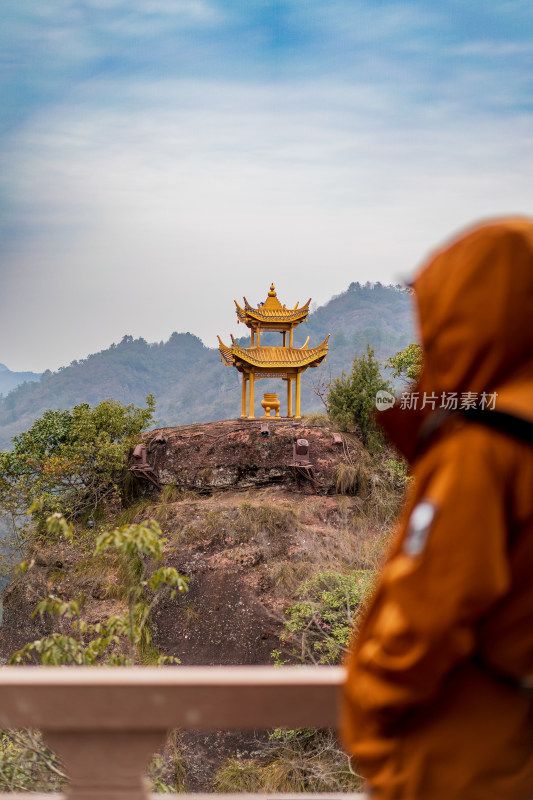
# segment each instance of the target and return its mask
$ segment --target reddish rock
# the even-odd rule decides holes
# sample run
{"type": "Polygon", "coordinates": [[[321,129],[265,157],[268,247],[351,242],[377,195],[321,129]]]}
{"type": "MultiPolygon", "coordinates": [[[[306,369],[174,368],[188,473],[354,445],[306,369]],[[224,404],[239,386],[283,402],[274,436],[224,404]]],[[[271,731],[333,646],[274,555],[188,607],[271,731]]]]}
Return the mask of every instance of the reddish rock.
{"type": "Polygon", "coordinates": [[[281,419],[276,421],[272,418],[269,424],[269,436],[261,435],[261,421],[231,420],[155,430],[144,434],[148,460],[161,486],[172,484],[197,491],[210,492],[222,489],[245,489],[258,488],[274,484],[300,485],[314,491],[327,493],[334,491],[336,467],[340,459],[357,461],[362,447],[354,437],[344,437],[341,445],[332,444],[332,430],[298,421],[281,419]],[[309,443],[309,455],[315,483],[308,481],[302,471],[293,466],[293,442],[297,439],[306,439],[309,443]]]}

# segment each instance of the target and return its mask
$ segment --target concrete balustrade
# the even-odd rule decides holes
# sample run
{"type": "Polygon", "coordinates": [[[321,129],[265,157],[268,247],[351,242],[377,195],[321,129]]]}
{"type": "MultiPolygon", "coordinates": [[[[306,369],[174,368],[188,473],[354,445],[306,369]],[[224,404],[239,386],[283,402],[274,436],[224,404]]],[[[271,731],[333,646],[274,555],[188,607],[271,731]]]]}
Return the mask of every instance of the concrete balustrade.
{"type": "MultiPolygon", "coordinates": [[[[0,669],[0,728],[37,728],[42,731],[46,742],[61,757],[70,780],[66,796],[68,800],[144,800],[147,796],[144,776],[152,755],[162,747],[170,730],[176,728],[212,730],[259,730],[275,727],[336,727],[340,689],[345,672],[339,667],[249,667],[96,668],[92,667],[49,668],[39,667],[4,667],[0,669]]],[[[16,795],[0,795],[0,800],[13,799],[16,795]]],[[[332,800],[336,795],[328,793],[325,797],[332,800]]],[[[354,798],[360,795],[338,795],[354,798]]],[[[241,800],[247,795],[235,795],[241,800]]]]}

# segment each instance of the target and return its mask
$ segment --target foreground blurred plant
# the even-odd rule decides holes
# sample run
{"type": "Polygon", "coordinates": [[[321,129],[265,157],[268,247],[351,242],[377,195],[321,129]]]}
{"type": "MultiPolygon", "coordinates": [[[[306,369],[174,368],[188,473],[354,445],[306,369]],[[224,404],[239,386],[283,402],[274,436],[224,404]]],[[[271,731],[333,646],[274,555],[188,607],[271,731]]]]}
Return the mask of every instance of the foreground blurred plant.
{"type": "Polygon", "coordinates": [[[55,754],[45,746],[41,734],[34,730],[10,730],[0,732],[0,792],[7,793],[30,792],[40,791],[59,792],[67,779],[55,754]]]}
{"type": "MultiPolygon", "coordinates": [[[[80,603],[75,600],[64,600],[51,594],[39,602],[32,615],[49,615],[60,620],[60,630],[26,645],[11,657],[10,663],[15,664],[38,661],[46,665],[135,664],[151,644],[151,635],[149,623],[150,613],[164,590],[168,591],[171,597],[188,590],[188,580],[171,567],[160,566],[154,570],[155,565],[162,561],[164,540],[158,523],[152,520],[105,531],[98,537],[94,554],[99,555],[106,552],[117,554],[122,560],[128,611],[123,615],[112,615],[105,622],[92,624],[80,618],[80,603]],[[121,636],[128,640],[129,652],[126,656],[119,649],[121,636]]],[[[47,519],[45,527],[50,536],[72,538],[71,528],[62,515],[56,513],[47,519]]],[[[175,658],[154,656],[155,663],[179,663],[175,658]]],[[[32,567],[31,563],[20,565],[24,571],[32,567]]]]}

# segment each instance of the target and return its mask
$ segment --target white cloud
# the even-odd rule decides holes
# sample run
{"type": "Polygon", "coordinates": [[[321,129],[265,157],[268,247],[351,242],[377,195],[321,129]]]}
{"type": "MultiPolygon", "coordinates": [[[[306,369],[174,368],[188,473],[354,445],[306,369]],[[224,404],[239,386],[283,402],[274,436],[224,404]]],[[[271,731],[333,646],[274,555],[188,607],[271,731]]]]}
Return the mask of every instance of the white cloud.
{"type": "Polygon", "coordinates": [[[386,89],[319,85],[257,86],[178,83],[137,85],[135,105],[126,95],[122,109],[71,104],[34,118],[12,143],[4,172],[20,235],[4,260],[4,286],[10,287],[0,300],[1,360],[15,369],[55,367],[97,350],[129,333],[158,341],[175,330],[196,332],[212,347],[217,333],[237,332],[232,301],[245,293],[251,302],[263,299],[273,279],[284,303],[304,302],[310,294],[320,304],[355,280],[398,281],[450,232],[481,216],[532,211],[529,179],[533,166],[531,117],[517,115],[503,119],[489,113],[470,115],[444,105],[402,107],[393,103],[386,89]]]}
{"type": "Polygon", "coordinates": [[[236,4],[214,0],[29,0],[24,4],[9,2],[5,10],[3,75],[7,87],[3,113],[11,132],[0,149],[0,189],[3,195],[0,311],[1,361],[16,369],[54,367],[104,347],[128,333],[159,341],[175,329],[197,332],[211,345],[217,334],[235,330],[232,297],[261,300],[273,279],[284,301],[326,300],[355,280],[396,280],[453,230],[481,216],[516,212],[531,213],[532,129],[529,51],[523,43],[531,17],[531,0],[430,5],[414,0],[377,3],[366,0],[236,4]]]}
{"type": "Polygon", "coordinates": [[[421,260],[424,254],[452,231],[481,216],[532,211],[529,179],[533,166],[531,116],[517,112],[473,111],[472,103],[484,74],[471,73],[430,103],[413,100],[413,82],[371,81],[362,74],[356,84],[330,80],[263,85],[191,81],[87,82],[63,104],[35,115],[4,145],[3,188],[10,205],[9,222],[17,232],[3,261],[3,291],[0,301],[1,361],[16,369],[55,367],[108,345],[128,332],[152,340],[166,339],[172,330],[198,332],[210,346],[216,334],[236,330],[231,300],[244,294],[252,301],[262,300],[272,279],[285,302],[305,301],[310,294],[321,304],[355,280],[396,281],[421,260]]]}

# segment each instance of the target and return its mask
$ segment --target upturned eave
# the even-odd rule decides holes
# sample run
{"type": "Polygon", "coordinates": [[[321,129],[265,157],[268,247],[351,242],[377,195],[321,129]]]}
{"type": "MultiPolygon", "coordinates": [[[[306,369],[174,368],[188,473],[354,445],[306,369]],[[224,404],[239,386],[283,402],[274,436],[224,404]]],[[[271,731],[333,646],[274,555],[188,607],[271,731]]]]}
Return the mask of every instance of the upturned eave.
{"type": "Polygon", "coordinates": [[[286,347],[254,347],[246,348],[234,343],[229,347],[225,345],[219,337],[219,351],[223,360],[226,364],[241,367],[248,366],[259,370],[288,369],[298,369],[318,366],[327,355],[329,334],[321,344],[313,348],[309,348],[307,342],[302,348],[286,347]]]}

